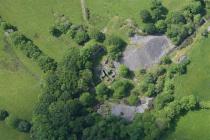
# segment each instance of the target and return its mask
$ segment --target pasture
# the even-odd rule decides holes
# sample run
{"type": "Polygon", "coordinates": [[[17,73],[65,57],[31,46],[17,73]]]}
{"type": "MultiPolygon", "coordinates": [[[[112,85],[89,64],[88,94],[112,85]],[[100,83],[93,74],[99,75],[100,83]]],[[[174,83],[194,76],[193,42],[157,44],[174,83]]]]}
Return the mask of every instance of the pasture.
{"type": "MultiPolygon", "coordinates": [[[[76,45],[72,40],[64,36],[57,38],[52,37],[49,32],[49,28],[55,23],[55,15],[64,14],[72,22],[78,24],[84,24],[80,2],[80,0],[63,0],[62,2],[58,0],[0,0],[0,16],[10,23],[18,27],[21,32],[34,41],[34,42],[43,52],[59,61],[63,56],[64,52],[70,47],[76,45]]],[[[20,52],[5,42],[2,31],[0,31],[0,108],[6,109],[11,113],[23,119],[31,120],[32,111],[40,92],[40,79],[42,73],[37,64],[27,58],[20,52]]],[[[140,10],[150,7],[148,0],[86,0],[87,6],[90,11],[90,17],[89,21],[90,25],[102,29],[107,26],[114,29],[120,24],[121,19],[131,19],[140,26],[142,23],[139,16],[140,10]],[[121,17],[118,19],[112,18],[114,17],[121,17]]],[[[189,67],[189,73],[176,81],[177,93],[178,95],[195,93],[193,94],[199,94],[199,97],[205,99],[210,99],[210,95],[206,91],[210,89],[210,85],[208,85],[210,77],[205,76],[210,72],[208,62],[210,49],[207,45],[210,43],[209,39],[204,39],[193,48],[190,54],[192,63],[189,67]],[[184,89],[183,85],[188,87],[184,89]],[[202,57],[196,58],[201,55],[202,57]]],[[[0,135],[2,140],[26,140],[30,139],[28,135],[19,132],[9,127],[2,122],[0,124],[0,135]]],[[[182,6],[190,0],[163,0],[163,2],[169,9],[178,10],[180,7],[180,2],[182,2],[182,6]]],[[[180,125],[184,123],[181,118],[177,129],[178,131],[180,125]]],[[[118,34],[122,34],[118,30],[114,30],[118,34]]],[[[175,135],[180,133],[175,132],[175,135]]],[[[172,135],[171,137],[176,137],[172,135]]]]}
{"type": "Polygon", "coordinates": [[[193,111],[188,113],[184,116],[180,118],[180,119],[176,125],[175,131],[171,133],[166,139],[167,140],[210,140],[209,133],[207,132],[210,128],[210,111],[208,110],[202,110],[200,111],[193,111]]]}
{"type": "Polygon", "coordinates": [[[183,96],[192,94],[196,95],[199,99],[204,100],[210,100],[210,92],[209,94],[210,88],[210,74],[209,76],[210,71],[209,66],[210,68],[210,62],[209,64],[210,56],[210,46],[209,48],[210,42],[210,37],[206,38],[202,38],[196,41],[193,45],[191,49],[188,54],[191,61],[191,63],[188,67],[188,71],[187,74],[176,78],[175,83],[176,91],[175,95],[179,96],[183,96]]]}

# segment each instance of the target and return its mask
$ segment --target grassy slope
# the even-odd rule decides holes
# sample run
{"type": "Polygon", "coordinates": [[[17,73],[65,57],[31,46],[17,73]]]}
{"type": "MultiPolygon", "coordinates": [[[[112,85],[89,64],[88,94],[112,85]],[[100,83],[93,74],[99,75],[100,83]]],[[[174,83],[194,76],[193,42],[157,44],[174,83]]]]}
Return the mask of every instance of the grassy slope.
{"type": "MultiPolygon", "coordinates": [[[[103,28],[114,16],[118,16],[126,19],[128,18],[132,19],[136,23],[140,25],[142,24],[142,23],[139,16],[140,11],[144,9],[148,9],[150,4],[150,1],[148,0],[87,0],[87,5],[90,11],[90,23],[95,26],[99,28],[103,28]]],[[[176,10],[181,9],[181,7],[187,4],[191,0],[163,0],[163,4],[171,10],[176,10]],[[180,2],[182,3],[180,6],[180,2]]]]}
{"type": "MultiPolygon", "coordinates": [[[[193,94],[199,98],[201,100],[210,100],[210,74],[209,76],[210,70],[210,62],[209,64],[210,56],[210,37],[206,38],[200,36],[200,32],[205,28],[205,29],[209,26],[209,22],[208,25],[205,25],[199,32],[197,37],[188,52],[188,56],[189,56],[191,60],[191,64],[188,67],[188,71],[186,75],[180,76],[175,79],[175,88],[176,86],[175,95],[178,96],[183,96],[193,94]]],[[[189,113],[178,121],[177,126],[174,132],[171,133],[167,139],[168,140],[198,140],[196,139],[205,140],[210,140],[210,136],[207,132],[210,128],[209,122],[210,124],[210,111],[204,110],[200,110],[202,111],[191,112],[189,113]]]]}
{"type": "Polygon", "coordinates": [[[210,111],[208,110],[201,110],[203,111],[198,111],[190,112],[186,115],[183,117],[181,117],[177,124],[177,127],[175,128],[175,132],[168,136],[167,140],[210,140],[209,134],[208,131],[210,128],[209,123],[210,125],[210,111]]]}
{"type": "MultiPolygon", "coordinates": [[[[38,66],[30,60],[24,56],[18,51],[14,51],[3,39],[3,34],[0,30],[0,87],[0,108],[7,109],[10,113],[23,119],[31,120],[32,110],[35,103],[40,92],[39,83],[41,72],[38,66]]],[[[0,135],[2,140],[25,140],[29,139],[29,136],[23,133],[21,133],[13,129],[6,126],[5,123],[1,122],[0,125],[0,135]]]]}
{"type": "Polygon", "coordinates": [[[67,40],[63,38],[57,39],[52,37],[49,33],[49,27],[54,24],[55,18],[54,13],[61,14],[63,14],[70,18],[70,20],[74,23],[81,23],[82,21],[82,16],[81,12],[80,1],[78,0],[62,0],[62,2],[59,1],[61,0],[5,0],[0,0],[0,14],[4,19],[13,24],[17,26],[20,30],[22,32],[32,39],[42,50],[50,56],[59,59],[63,56],[63,54],[70,45],[74,45],[71,41],[67,41],[67,40]]]}
{"type": "Polygon", "coordinates": [[[175,80],[176,94],[176,95],[181,96],[186,95],[193,94],[197,96],[201,99],[206,100],[210,100],[210,92],[209,94],[210,86],[210,74],[209,76],[210,70],[210,62],[209,64],[210,56],[210,46],[209,48],[210,42],[210,37],[206,38],[203,38],[197,41],[196,42],[192,47],[191,51],[189,52],[189,56],[192,62],[191,63],[188,68],[188,71],[186,75],[179,77],[175,80]]]}

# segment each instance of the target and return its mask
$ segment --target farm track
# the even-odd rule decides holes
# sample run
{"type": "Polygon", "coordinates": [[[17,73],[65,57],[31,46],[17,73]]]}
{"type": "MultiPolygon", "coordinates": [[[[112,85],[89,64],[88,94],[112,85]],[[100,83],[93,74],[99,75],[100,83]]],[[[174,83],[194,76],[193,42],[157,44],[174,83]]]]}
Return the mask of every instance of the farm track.
{"type": "Polygon", "coordinates": [[[84,21],[88,22],[88,15],[87,10],[86,1],[84,0],[80,0],[81,4],[81,7],[84,21]]]}

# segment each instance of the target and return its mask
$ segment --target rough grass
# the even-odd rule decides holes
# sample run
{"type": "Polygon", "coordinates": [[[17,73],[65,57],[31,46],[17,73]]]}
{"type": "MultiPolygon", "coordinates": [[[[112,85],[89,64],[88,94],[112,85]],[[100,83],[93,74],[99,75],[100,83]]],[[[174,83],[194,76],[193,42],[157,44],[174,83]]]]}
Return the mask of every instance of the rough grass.
{"type": "Polygon", "coordinates": [[[168,140],[210,140],[209,134],[208,131],[210,128],[210,110],[202,110],[200,111],[196,111],[190,112],[184,116],[180,118],[180,119],[178,122],[174,132],[165,139],[168,140]]]}
{"type": "MultiPolygon", "coordinates": [[[[210,37],[206,38],[200,36],[201,32],[208,27],[209,23],[203,27],[198,31],[197,36],[187,54],[190,57],[191,63],[188,67],[188,71],[186,75],[180,76],[178,76],[175,80],[175,95],[179,97],[188,95],[193,94],[199,98],[197,99],[204,100],[210,100],[210,92],[209,94],[210,88],[210,62],[209,64],[210,56],[210,37]]],[[[202,111],[197,111],[188,113],[186,116],[181,117],[181,118],[178,122],[174,132],[173,132],[168,136],[167,140],[210,140],[210,136],[208,132],[206,131],[210,129],[210,124],[209,126],[210,120],[210,110],[200,110],[202,111]]]]}
{"type": "Polygon", "coordinates": [[[62,2],[58,0],[4,0],[0,0],[0,15],[7,21],[17,26],[20,30],[22,32],[33,40],[40,48],[42,50],[50,56],[54,58],[58,59],[62,58],[63,54],[67,49],[67,48],[72,45],[76,45],[71,41],[69,41],[69,39],[62,38],[58,39],[53,37],[49,34],[49,29],[54,23],[56,19],[55,18],[55,14],[59,15],[63,14],[67,17],[74,23],[82,23],[82,14],[80,4],[80,0],[62,0],[62,2]]]}
{"type": "MultiPolygon", "coordinates": [[[[90,23],[95,26],[99,28],[101,28],[105,27],[112,17],[117,16],[118,16],[125,19],[131,19],[140,26],[142,23],[139,15],[141,10],[146,9],[148,9],[150,4],[150,0],[87,0],[87,6],[90,11],[90,23]]],[[[163,0],[163,4],[170,10],[176,10],[180,9],[184,6],[189,3],[190,0],[163,0]],[[181,5],[180,3],[181,1],[181,5]]]]}
{"type": "Polygon", "coordinates": [[[176,94],[178,96],[183,96],[191,94],[193,94],[199,97],[200,99],[205,100],[210,100],[210,92],[209,94],[210,88],[210,62],[209,64],[210,56],[210,46],[209,48],[210,42],[210,37],[206,38],[203,38],[199,40],[197,40],[195,44],[192,47],[189,53],[189,56],[191,60],[191,64],[188,67],[188,71],[186,75],[179,77],[175,80],[176,94]]]}
{"type": "MultiPolygon", "coordinates": [[[[41,71],[37,65],[23,55],[17,50],[13,49],[10,45],[5,42],[2,31],[0,31],[0,87],[0,108],[5,109],[11,114],[13,114],[18,117],[24,119],[31,120],[32,112],[34,106],[37,100],[37,98],[40,92],[39,79],[40,79],[41,71]]],[[[25,140],[29,139],[29,135],[24,134],[17,131],[5,125],[2,121],[0,124],[0,135],[2,140],[25,140]]]]}

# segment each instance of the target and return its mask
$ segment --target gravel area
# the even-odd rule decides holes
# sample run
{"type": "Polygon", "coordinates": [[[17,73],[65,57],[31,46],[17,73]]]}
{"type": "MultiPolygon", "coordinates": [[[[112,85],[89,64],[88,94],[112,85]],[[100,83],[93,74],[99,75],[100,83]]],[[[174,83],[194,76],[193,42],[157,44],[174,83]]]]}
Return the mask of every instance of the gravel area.
{"type": "Polygon", "coordinates": [[[130,43],[126,48],[123,54],[123,56],[121,60],[121,63],[125,64],[129,69],[134,70],[140,69],[143,68],[147,68],[151,66],[156,63],[158,63],[161,57],[165,55],[171,50],[175,47],[171,42],[166,36],[135,36],[130,39],[130,43]]]}

